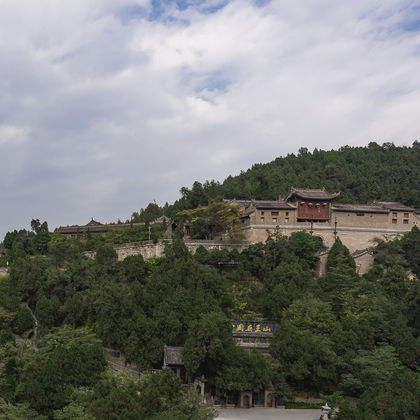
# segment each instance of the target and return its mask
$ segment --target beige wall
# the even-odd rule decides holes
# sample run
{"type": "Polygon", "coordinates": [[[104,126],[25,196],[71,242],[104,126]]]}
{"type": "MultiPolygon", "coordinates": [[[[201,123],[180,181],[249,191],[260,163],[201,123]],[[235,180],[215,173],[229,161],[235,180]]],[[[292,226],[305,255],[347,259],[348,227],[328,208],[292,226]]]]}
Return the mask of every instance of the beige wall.
{"type": "Polygon", "coordinates": [[[269,209],[269,210],[258,209],[250,216],[251,224],[262,225],[281,225],[288,224],[292,225],[296,223],[296,209],[284,210],[269,209]]]}
{"type": "Polygon", "coordinates": [[[388,213],[363,213],[363,216],[357,216],[357,212],[345,212],[333,211],[331,222],[333,226],[336,217],[338,226],[366,227],[373,228],[383,228],[401,231],[411,230],[417,218],[412,212],[391,211],[388,213]],[[397,222],[393,222],[394,219],[397,222]]]}
{"type": "MultiPolygon", "coordinates": [[[[396,212],[392,211],[388,213],[363,213],[363,216],[358,216],[357,212],[331,211],[330,221],[323,224],[325,226],[334,226],[336,219],[338,227],[370,228],[387,229],[402,231],[410,230],[415,225],[420,226],[420,217],[410,212],[396,212]],[[403,222],[408,220],[408,224],[403,222]],[[392,222],[396,219],[396,223],[392,222]]],[[[250,214],[249,225],[267,226],[271,228],[277,225],[297,225],[297,213],[296,209],[285,210],[257,209],[250,214]],[[273,212],[277,212],[279,215],[273,215],[273,212]]]]}
{"type": "Polygon", "coordinates": [[[372,253],[366,253],[358,257],[355,258],[356,268],[357,273],[360,275],[367,273],[372,266],[374,261],[374,257],[372,253]]]}
{"type": "Polygon", "coordinates": [[[334,224],[337,219],[337,226],[367,227],[376,227],[374,228],[386,227],[390,224],[389,221],[389,215],[386,213],[383,214],[379,213],[363,213],[362,212],[363,216],[357,216],[357,213],[353,212],[340,212],[334,211],[332,215],[331,224],[334,224]]]}
{"type": "Polygon", "coordinates": [[[390,211],[389,215],[388,216],[388,222],[391,227],[398,229],[404,229],[408,226],[412,227],[414,224],[413,225],[414,219],[413,214],[414,213],[410,212],[390,211]],[[403,223],[407,221],[409,222],[407,223],[403,223]],[[396,223],[394,221],[395,219],[396,223]]]}
{"type": "MultiPolygon", "coordinates": [[[[343,227],[337,226],[337,235],[345,245],[349,248],[350,252],[367,248],[375,245],[375,238],[387,240],[395,238],[398,234],[405,233],[399,230],[384,229],[343,227]]],[[[267,231],[274,233],[276,229],[274,226],[266,225],[254,225],[245,228],[244,233],[247,239],[252,243],[265,242],[268,236],[267,231]]],[[[334,227],[327,224],[313,224],[313,235],[322,236],[325,246],[331,247],[335,240],[334,231],[334,227]]],[[[310,224],[301,224],[297,225],[287,226],[283,225],[278,227],[280,233],[287,236],[291,236],[291,233],[304,230],[309,233],[311,228],[310,224]]],[[[405,231],[408,232],[410,228],[405,231]]]]}
{"type": "MultiPolygon", "coordinates": [[[[356,272],[360,275],[367,273],[372,266],[374,261],[374,257],[372,253],[366,252],[359,256],[354,257],[355,262],[356,266],[356,272]]],[[[319,277],[323,277],[327,274],[326,265],[329,253],[323,253],[319,258],[319,262],[318,273],[319,277]]]]}

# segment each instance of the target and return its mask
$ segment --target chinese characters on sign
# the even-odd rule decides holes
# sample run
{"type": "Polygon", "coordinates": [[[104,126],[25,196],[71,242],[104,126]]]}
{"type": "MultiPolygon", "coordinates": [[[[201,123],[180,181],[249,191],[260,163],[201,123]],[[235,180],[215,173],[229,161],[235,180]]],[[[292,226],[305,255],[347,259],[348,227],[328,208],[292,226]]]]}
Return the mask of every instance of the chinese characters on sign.
{"type": "Polygon", "coordinates": [[[263,322],[245,321],[232,321],[232,325],[233,333],[243,332],[244,333],[274,333],[274,324],[271,322],[261,321],[263,322]]]}

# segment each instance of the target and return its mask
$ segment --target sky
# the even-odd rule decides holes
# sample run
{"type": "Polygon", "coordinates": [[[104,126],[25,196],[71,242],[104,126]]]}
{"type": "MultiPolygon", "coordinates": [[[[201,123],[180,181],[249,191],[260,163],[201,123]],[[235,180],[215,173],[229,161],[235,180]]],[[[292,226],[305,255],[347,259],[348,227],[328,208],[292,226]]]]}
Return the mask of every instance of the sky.
{"type": "Polygon", "coordinates": [[[103,222],[129,219],[132,213],[154,201],[161,205],[178,199],[180,187],[212,179],[220,181],[257,163],[294,153],[301,147],[329,150],[346,145],[363,146],[372,141],[409,145],[420,138],[420,6],[418,1],[353,0],[349,2],[324,0],[71,0],[0,0],[0,241],[7,231],[30,227],[31,219],[47,220],[50,230],[62,225],[87,224],[91,218],[103,222]]]}

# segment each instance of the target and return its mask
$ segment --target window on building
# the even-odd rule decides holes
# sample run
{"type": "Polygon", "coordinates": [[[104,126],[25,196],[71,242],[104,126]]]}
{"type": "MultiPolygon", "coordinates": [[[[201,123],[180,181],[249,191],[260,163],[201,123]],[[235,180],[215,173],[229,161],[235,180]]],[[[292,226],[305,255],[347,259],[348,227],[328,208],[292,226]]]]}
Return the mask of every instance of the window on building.
{"type": "Polygon", "coordinates": [[[397,216],[397,212],[393,212],[392,215],[393,218],[396,218],[397,216]]]}
{"type": "Polygon", "coordinates": [[[285,213],[286,217],[289,216],[289,212],[287,212],[285,213]]]}
{"type": "Polygon", "coordinates": [[[277,211],[272,211],[271,214],[273,216],[278,216],[279,214],[279,212],[277,211]]]}
{"type": "Polygon", "coordinates": [[[264,222],[264,217],[261,217],[260,220],[262,222],[264,222]]]}
{"type": "Polygon", "coordinates": [[[409,220],[408,222],[408,219],[404,219],[403,222],[403,224],[408,224],[409,220]]]}
{"type": "Polygon", "coordinates": [[[409,213],[404,213],[404,218],[409,218],[409,213]]]}
{"type": "Polygon", "coordinates": [[[264,211],[261,211],[261,216],[264,216],[264,211]]]}
{"type": "Polygon", "coordinates": [[[272,218],[272,223],[277,223],[277,218],[272,218]]]}
{"type": "Polygon", "coordinates": [[[392,224],[396,224],[397,223],[397,219],[392,219],[392,224]]]}
{"type": "Polygon", "coordinates": [[[285,219],[285,223],[288,223],[289,222],[289,218],[287,216],[285,219]]]}

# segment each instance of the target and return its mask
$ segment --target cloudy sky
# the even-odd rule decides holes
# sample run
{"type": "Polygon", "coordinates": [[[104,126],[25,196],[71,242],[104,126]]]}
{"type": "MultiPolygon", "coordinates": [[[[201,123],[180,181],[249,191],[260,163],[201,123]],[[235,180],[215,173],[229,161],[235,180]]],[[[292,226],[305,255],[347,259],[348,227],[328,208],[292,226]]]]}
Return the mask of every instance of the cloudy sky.
{"type": "Polygon", "coordinates": [[[87,223],[91,217],[103,222],[125,219],[154,199],[160,204],[178,199],[180,187],[208,179],[221,180],[258,162],[265,162],[303,147],[329,149],[347,145],[365,145],[371,141],[392,141],[398,145],[410,145],[420,134],[420,7],[418,1],[372,0],[333,1],[329,0],[70,0],[0,0],[0,240],[9,229],[29,228],[32,217],[47,220],[51,229],[61,225],[87,223]]]}

